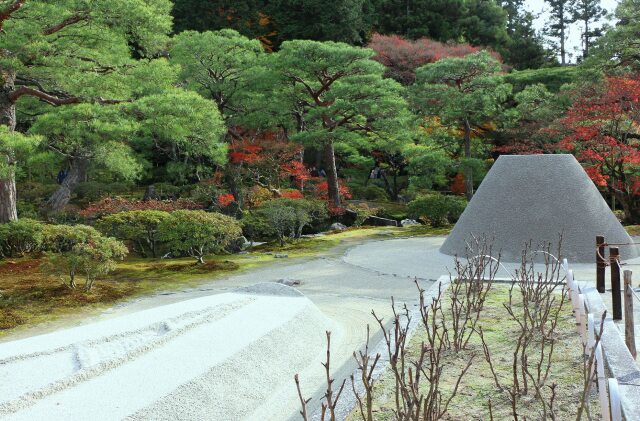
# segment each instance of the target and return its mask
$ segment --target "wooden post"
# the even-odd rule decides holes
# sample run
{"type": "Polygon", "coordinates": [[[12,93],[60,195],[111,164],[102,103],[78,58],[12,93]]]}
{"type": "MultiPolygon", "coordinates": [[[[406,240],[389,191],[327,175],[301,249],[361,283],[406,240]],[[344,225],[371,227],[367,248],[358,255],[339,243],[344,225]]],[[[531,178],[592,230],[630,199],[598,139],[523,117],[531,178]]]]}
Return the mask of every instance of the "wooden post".
{"type": "Polygon", "coordinates": [[[604,258],[605,250],[604,242],[605,242],[604,236],[596,236],[596,250],[597,248],[596,257],[596,285],[598,293],[605,293],[605,275],[606,263],[604,258]]]}
{"type": "Polygon", "coordinates": [[[619,258],[619,251],[618,247],[609,247],[610,256],[611,280],[613,315],[613,320],[622,320],[622,313],[621,290],[619,258]]]}
{"type": "Polygon", "coordinates": [[[624,273],[624,310],[625,332],[625,342],[630,352],[634,359],[637,357],[635,338],[635,329],[633,305],[632,274],[631,270],[625,270],[624,273]]]}

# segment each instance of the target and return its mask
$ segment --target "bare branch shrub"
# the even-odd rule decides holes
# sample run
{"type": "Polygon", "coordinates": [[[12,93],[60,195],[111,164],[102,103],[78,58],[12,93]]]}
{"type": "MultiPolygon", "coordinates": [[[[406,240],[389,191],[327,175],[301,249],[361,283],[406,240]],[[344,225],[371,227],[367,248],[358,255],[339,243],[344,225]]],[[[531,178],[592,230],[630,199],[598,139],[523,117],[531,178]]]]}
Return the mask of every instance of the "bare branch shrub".
{"type": "Polygon", "coordinates": [[[471,241],[467,243],[465,260],[461,260],[457,255],[455,259],[455,277],[450,273],[450,285],[448,289],[448,296],[450,300],[450,306],[447,312],[443,312],[442,316],[443,320],[450,316],[451,340],[449,346],[457,352],[464,349],[475,332],[488,293],[500,267],[500,255],[497,259],[492,256],[492,249],[491,242],[485,237],[478,238],[472,237],[471,241]]]}
{"type": "Polygon", "coordinates": [[[361,374],[360,379],[364,387],[364,397],[361,397],[356,388],[354,375],[350,375],[353,393],[357,401],[359,410],[363,421],[373,421],[373,389],[375,381],[373,374],[376,366],[380,358],[380,353],[376,354],[372,362],[369,353],[370,328],[367,324],[367,339],[364,351],[354,352],[353,356],[361,374]]]}
{"type": "Polygon", "coordinates": [[[518,402],[521,397],[529,394],[532,388],[535,397],[541,405],[541,414],[544,419],[555,419],[553,403],[555,399],[555,386],[549,387],[552,393],[550,401],[543,394],[551,367],[556,339],[556,330],[562,310],[567,298],[567,290],[561,274],[561,262],[550,253],[551,245],[546,243],[540,250],[532,250],[530,242],[522,252],[520,266],[513,277],[509,293],[509,302],[503,305],[510,317],[518,326],[518,338],[512,356],[510,379],[502,379],[497,374],[488,345],[483,334],[482,329],[478,329],[483,348],[485,358],[489,365],[496,387],[507,395],[512,408],[513,419],[518,421],[518,402]],[[534,263],[542,257],[543,271],[537,271],[534,263]]]}

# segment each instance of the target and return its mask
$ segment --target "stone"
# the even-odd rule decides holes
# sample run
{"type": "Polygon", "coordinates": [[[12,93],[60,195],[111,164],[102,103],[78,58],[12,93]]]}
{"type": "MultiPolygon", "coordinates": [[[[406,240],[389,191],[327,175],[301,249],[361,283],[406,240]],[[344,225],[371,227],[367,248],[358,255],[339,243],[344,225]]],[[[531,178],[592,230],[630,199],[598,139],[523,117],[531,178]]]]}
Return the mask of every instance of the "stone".
{"type": "Polygon", "coordinates": [[[277,280],[277,284],[278,283],[289,286],[297,286],[301,285],[301,281],[297,279],[284,278],[282,279],[277,280]]]}
{"type": "MultiPolygon", "coordinates": [[[[631,243],[631,239],[609,207],[592,181],[573,155],[565,154],[550,155],[504,155],[499,157],[485,178],[448,237],[440,249],[443,254],[464,256],[467,241],[473,236],[492,238],[493,254],[501,253],[501,260],[508,262],[519,262],[525,243],[532,242],[534,248],[546,242],[551,244],[551,249],[556,249],[560,234],[562,237],[562,257],[577,263],[595,263],[595,235],[603,235],[607,243],[631,243]]],[[[639,254],[634,247],[620,247],[622,259],[634,258],[639,254]]]]}
{"type": "Polygon", "coordinates": [[[392,226],[397,227],[398,225],[397,221],[395,220],[380,217],[376,216],[370,216],[365,220],[364,225],[379,226],[392,226]]]}
{"type": "Polygon", "coordinates": [[[347,228],[344,224],[336,222],[331,225],[330,228],[331,231],[342,231],[347,229],[347,228]]]}
{"type": "Polygon", "coordinates": [[[415,220],[411,219],[404,219],[400,223],[402,227],[414,226],[421,225],[420,223],[415,220]]]}
{"type": "Polygon", "coordinates": [[[287,258],[289,257],[288,254],[279,253],[275,253],[277,254],[274,254],[274,258],[287,258]]]}

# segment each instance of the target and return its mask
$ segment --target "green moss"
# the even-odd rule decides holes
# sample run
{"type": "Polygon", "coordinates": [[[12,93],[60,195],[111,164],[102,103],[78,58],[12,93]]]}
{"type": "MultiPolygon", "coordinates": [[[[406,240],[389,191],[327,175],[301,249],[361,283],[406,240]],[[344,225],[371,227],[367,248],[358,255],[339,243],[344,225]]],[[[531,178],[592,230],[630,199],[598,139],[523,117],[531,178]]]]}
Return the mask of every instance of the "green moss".
{"type": "Polygon", "coordinates": [[[256,248],[248,254],[220,255],[206,256],[206,265],[196,265],[193,258],[171,259],[145,259],[133,256],[118,264],[117,269],[105,279],[99,279],[89,293],[82,290],[82,280],[77,280],[81,285],[75,290],[68,288],[61,279],[40,268],[41,260],[28,258],[0,261],[0,336],[44,322],[55,320],[65,316],[77,314],[93,314],[122,301],[159,292],[195,287],[204,283],[214,281],[219,277],[252,269],[275,262],[274,253],[286,253],[292,259],[309,258],[332,252],[340,245],[347,246],[371,239],[446,234],[450,228],[433,229],[423,226],[406,228],[382,227],[359,228],[312,238],[305,238],[288,243],[282,248],[275,243],[266,244],[256,248]]]}

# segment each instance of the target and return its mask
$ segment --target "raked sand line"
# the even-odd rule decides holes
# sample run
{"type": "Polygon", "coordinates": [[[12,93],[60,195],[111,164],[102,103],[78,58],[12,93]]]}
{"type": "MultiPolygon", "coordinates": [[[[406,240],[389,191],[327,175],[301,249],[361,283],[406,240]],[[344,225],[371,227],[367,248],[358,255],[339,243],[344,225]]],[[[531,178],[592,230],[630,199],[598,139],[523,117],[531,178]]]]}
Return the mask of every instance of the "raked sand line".
{"type": "MultiPolygon", "coordinates": [[[[123,333],[87,343],[73,344],[47,352],[42,352],[25,355],[24,360],[32,360],[37,357],[49,356],[66,351],[74,351],[68,357],[74,358],[75,372],[37,389],[32,390],[17,397],[0,403],[0,417],[34,404],[38,400],[71,387],[79,383],[101,375],[110,370],[115,369],[164,344],[188,332],[198,326],[218,320],[253,301],[246,298],[231,303],[195,312],[188,313],[184,315],[190,322],[178,327],[173,327],[167,321],[159,322],[147,328],[123,333]],[[159,337],[146,341],[137,341],[131,348],[123,339],[144,335],[150,331],[155,331],[161,333],[159,337]],[[95,358],[90,348],[109,344],[110,355],[105,359],[95,358]]],[[[42,379],[48,367],[36,367],[41,364],[33,364],[31,375],[33,379],[42,379]]],[[[10,390],[17,391],[13,382],[5,382],[6,386],[0,388],[0,396],[6,397],[10,394],[10,390]],[[7,386],[9,390],[2,390],[7,386]]],[[[2,375],[11,378],[11,362],[22,361],[18,355],[9,360],[9,365],[6,370],[2,367],[2,375]]],[[[172,322],[180,324],[179,317],[175,317],[172,322]]],[[[94,352],[100,353],[99,347],[94,352]]]]}
{"type": "MultiPolygon", "coordinates": [[[[207,373],[216,372],[222,381],[216,382],[214,377],[200,383],[200,388],[212,381],[221,393],[234,394],[238,389],[228,376],[242,372],[242,366],[253,367],[259,372],[267,369],[270,360],[262,359],[267,351],[256,343],[266,343],[273,347],[279,344],[283,357],[279,360],[286,370],[294,367],[288,364],[289,357],[303,365],[309,358],[307,345],[300,347],[295,341],[310,341],[313,356],[317,355],[317,340],[321,345],[325,326],[318,331],[312,327],[323,323],[312,323],[305,315],[317,310],[309,300],[303,297],[235,294],[223,294],[200,299],[190,300],[155,309],[154,318],[163,315],[165,320],[188,313],[196,303],[200,306],[228,300],[217,319],[191,321],[171,340],[166,340],[168,333],[143,352],[137,351],[127,353],[125,358],[109,359],[109,367],[103,367],[102,362],[86,371],[72,382],[66,380],[62,387],[45,388],[47,392],[30,390],[18,401],[14,400],[2,410],[5,418],[17,420],[120,419],[138,413],[145,408],[152,408],[166,396],[170,396],[183,386],[206,378],[207,373]],[[290,349],[302,353],[297,357],[288,353],[290,349]],[[221,367],[235,360],[233,369],[221,367]],[[282,336],[273,336],[275,332],[281,332],[282,336]],[[293,323],[300,318],[304,323],[293,323]],[[286,332],[297,332],[295,337],[286,332]],[[250,303],[242,305],[248,298],[250,303]],[[226,378],[222,372],[230,373],[226,378]]],[[[124,316],[125,320],[111,320],[95,323],[110,333],[127,325],[128,321],[140,328],[139,318],[145,311],[124,316]]],[[[261,397],[274,392],[270,384],[258,382],[254,386],[261,397]]],[[[41,338],[35,341],[41,352],[46,342],[41,338]]],[[[23,371],[21,375],[37,377],[40,373],[23,371]]],[[[63,332],[67,339],[74,337],[74,331],[63,332]]],[[[83,335],[90,336],[91,329],[84,326],[83,335]]],[[[8,352],[0,346],[0,355],[5,356],[8,352]]],[[[284,381],[284,377],[276,369],[276,376],[284,381]]],[[[325,317],[317,314],[311,320],[325,317]]],[[[210,399],[222,399],[219,395],[210,399]]],[[[287,371],[286,382],[290,379],[287,371]]],[[[1,380],[11,382],[10,378],[1,380]]]]}

